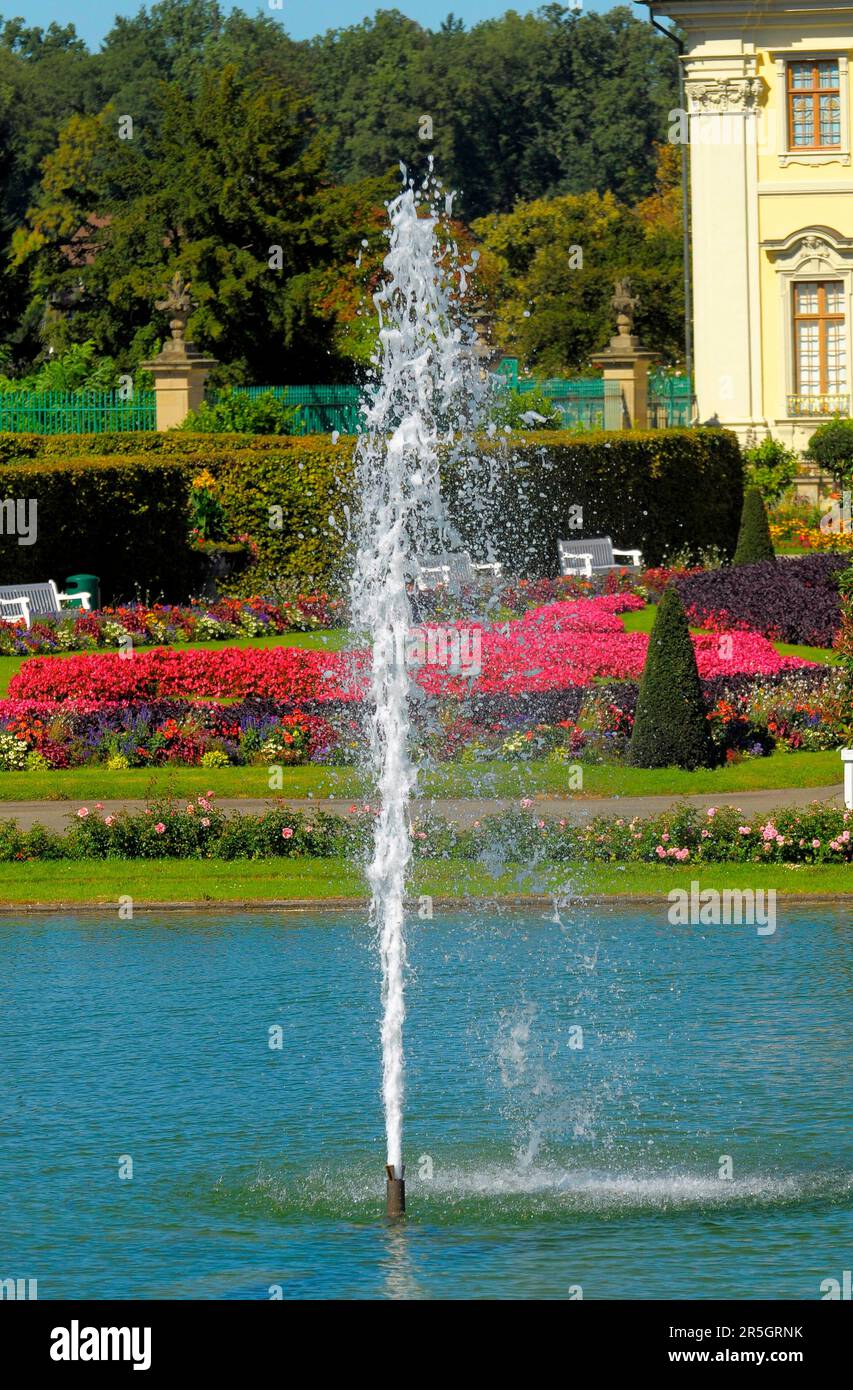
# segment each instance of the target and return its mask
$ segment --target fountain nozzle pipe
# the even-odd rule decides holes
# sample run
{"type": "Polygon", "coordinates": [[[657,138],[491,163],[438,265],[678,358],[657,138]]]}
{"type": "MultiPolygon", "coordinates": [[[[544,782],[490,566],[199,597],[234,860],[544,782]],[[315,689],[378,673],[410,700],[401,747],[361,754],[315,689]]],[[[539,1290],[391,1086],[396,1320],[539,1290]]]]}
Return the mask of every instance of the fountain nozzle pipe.
{"type": "Polygon", "coordinates": [[[401,1175],[398,1179],[391,1164],[386,1166],[387,1183],[386,1188],[386,1216],[391,1217],[400,1217],[405,1215],[405,1166],[401,1167],[401,1175]]]}

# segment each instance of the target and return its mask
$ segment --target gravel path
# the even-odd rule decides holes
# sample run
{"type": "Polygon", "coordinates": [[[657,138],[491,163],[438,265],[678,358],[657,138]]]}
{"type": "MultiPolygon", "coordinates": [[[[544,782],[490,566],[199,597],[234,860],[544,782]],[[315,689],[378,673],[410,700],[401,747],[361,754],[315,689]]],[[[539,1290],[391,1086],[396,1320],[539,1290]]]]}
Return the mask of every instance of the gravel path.
{"type": "MultiPolygon", "coordinates": [[[[647,816],[661,813],[673,805],[686,803],[702,809],[714,806],[737,806],[746,816],[787,806],[805,806],[814,801],[842,804],[842,793],[839,783],[830,786],[752,791],[743,791],[729,795],[656,796],[593,798],[562,798],[545,794],[534,796],[531,808],[543,817],[582,823],[598,815],[647,816]]],[[[70,818],[84,803],[92,812],[94,804],[66,801],[8,801],[0,803],[0,820],[16,820],[23,829],[39,824],[51,829],[66,829],[70,818]]],[[[519,806],[519,800],[468,798],[416,802],[416,814],[427,810],[464,826],[519,806]]],[[[353,803],[351,799],[330,798],[326,799],[272,797],[267,799],[225,798],[217,800],[218,809],[246,814],[258,814],[274,806],[284,806],[306,812],[322,811],[347,816],[353,803]]],[[[101,803],[103,816],[123,810],[142,812],[147,804],[144,800],[106,800],[101,803]]]]}

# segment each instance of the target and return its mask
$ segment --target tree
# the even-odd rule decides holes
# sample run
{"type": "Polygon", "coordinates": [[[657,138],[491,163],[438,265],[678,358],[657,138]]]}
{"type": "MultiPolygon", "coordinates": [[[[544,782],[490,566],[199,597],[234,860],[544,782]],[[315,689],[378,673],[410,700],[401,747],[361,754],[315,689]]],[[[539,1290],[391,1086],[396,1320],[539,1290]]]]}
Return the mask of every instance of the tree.
{"type": "Polygon", "coordinates": [[[819,427],[811,437],[807,450],[807,456],[832,474],[839,486],[849,485],[853,479],[853,420],[845,418],[835,418],[819,427]]]}
{"type": "Polygon", "coordinates": [[[770,534],[768,520],[761,492],[757,487],[749,487],[745,492],[739,533],[733,561],[733,565],[752,564],[775,559],[775,553],[770,534]]]}
{"type": "Polygon", "coordinates": [[[161,91],[162,110],[148,143],[120,139],[116,109],[107,106],[98,116],[72,118],[45,164],[39,199],[15,240],[16,262],[27,265],[35,301],[42,306],[59,303],[64,311],[45,325],[59,348],[64,337],[95,339],[99,349],[131,367],[150,352],[165,328],[166,315],[153,315],[152,304],[176,270],[191,282],[196,308],[190,322],[190,336],[231,368],[225,379],[271,383],[329,380],[335,320],[321,311],[321,286],[312,278],[347,254],[353,263],[366,230],[378,245],[377,185],[347,191],[347,220],[339,226],[324,174],[325,152],[306,99],[270,78],[245,80],[233,67],[209,74],[196,97],[174,82],[161,91]]]}
{"type": "Polygon", "coordinates": [[[483,268],[494,284],[489,297],[496,319],[495,339],[504,349],[520,357],[537,375],[554,376],[586,371],[590,354],[604,347],[615,329],[611,300],[614,280],[629,275],[640,299],[635,328],[646,344],[674,361],[680,357],[682,299],[680,234],[667,234],[665,228],[653,228],[634,211],[619,204],[612,195],[589,192],[519,204],[511,213],[479,219],[472,226],[482,242],[483,268]]]}
{"type": "Polygon", "coordinates": [[[649,768],[675,766],[691,770],[715,765],[716,755],[708,722],[694,651],[682,602],[675,588],[670,585],[664,592],[650,637],[646,661],[641,681],[634,725],[628,753],[628,761],[636,766],[649,768]]]}
{"type": "Polygon", "coordinates": [[[743,455],[748,483],[758,489],[765,503],[772,506],[777,504],[788,490],[795,479],[798,471],[798,457],[796,452],[788,448],[780,441],[768,437],[759,444],[743,449],[743,455]]]}

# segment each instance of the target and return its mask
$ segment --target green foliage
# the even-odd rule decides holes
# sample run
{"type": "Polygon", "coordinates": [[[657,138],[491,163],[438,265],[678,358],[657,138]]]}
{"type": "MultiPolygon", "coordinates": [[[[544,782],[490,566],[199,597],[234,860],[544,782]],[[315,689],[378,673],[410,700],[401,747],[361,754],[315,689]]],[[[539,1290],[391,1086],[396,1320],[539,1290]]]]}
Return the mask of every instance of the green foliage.
{"type": "Polygon", "coordinates": [[[266,392],[259,396],[251,396],[225,389],[213,403],[205,401],[198,411],[189,413],[178,429],[193,433],[237,433],[253,435],[286,435],[292,432],[299,415],[299,407],[289,407],[271,392],[266,392]]]}
{"type": "Polygon", "coordinates": [[[501,392],[496,398],[491,418],[498,429],[515,431],[524,430],[558,430],[562,428],[562,417],[552,400],[538,389],[529,392],[511,391],[501,392]]]}
{"type": "Polygon", "coordinates": [[[135,597],[138,591],[183,598],[198,585],[198,561],[188,545],[188,491],[191,472],[186,466],[156,456],[129,459],[94,457],[58,459],[0,466],[0,494],[31,499],[38,503],[38,531],[35,545],[0,547],[0,582],[42,582],[51,577],[61,584],[70,573],[89,572],[99,575],[105,601],[135,597]]]}
{"type": "MultiPolygon", "coordinates": [[[[81,436],[0,435],[0,485],[7,495],[39,498],[39,540],[35,546],[3,549],[0,572],[11,579],[91,571],[101,575],[108,600],[142,589],[181,599],[192,582],[197,562],[188,545],[189,489],[202,468],[214,477],[226,535],[250,535],[258,551],[251,564],[228,588],[234,593],[340,590],[345,578],[341,538],[345,506],[353,506],[353,439],[324,436],[251,436],[171,432],[81,436]]],[[[476,555],[493,548],[509,574],[536,577],[558,573],[558,539],[571,533],[572,506],[583,507],[584,535],[610,534],[616,544],[641,547],[647,564],[658,564],[665,551],[687,543],[698,549],[729,546],[741,503],[742,465],[735,437],[722,430],[704,429],[572,435],[566,432],[526,432],[519,442],[485,441],[477,454],[489,484],[481,488],[479,475],[444,469],[444,484],[453,516],[476,555]],[[484,516],[482,506],[487,493],[493,511],[484,516]]]]}
{"type": "MultiPolygon", "coordinates": [[[[26,376],[12,378],[0,375],[0,392],[22,391],[75,393],[80,392],[110,392],[118,389],[120,372],[117,364],[112,358],[99,355],[94,341],[90,339],[82,343],[71,343],[61,354],[48,356],[37,369],[26,376]]],[[[138,372],[134,383],[135,389],[149,389],[149,373],[138,372]]]]}
{"type": "Polygon", "coordinates": [[[742,450],[746,469],[746,480],[749,485],[758,489],[765,503],[771,506],[778,504],[794,482],[798,471],[798,455],[779,441],[768,437],[759,444],[742,450]]]}
{"type": "Polygon", "coordinates": [[[664,592],[650,637],[647,657],[641,681],[628,759],[635,766],[649,768],[675,766],[690,770],[714,765],[716,756],[705,708],[694,650],[682,602],[674,586],[669,586],[664,592]]]}
{"type": "MultiPolygon", "coordinates": [[[[353,362],[366,362],[372,345],[371,319],[357,311],[375,287],[383,253],[383,203],[395,186],[400,159],[418,173],[432,154],[447,186],[464,190],[458,209],[468,219],[511,213],[518,202],[593,192],[633,204],[654,191],[656,140],[662,138],[676,94],[676,56],[672,46],[625,6],[579,17],[554,4],[528,16],[510,12],[469,29],[451,17],[434,33],[394,10],[307,42],[293,42],[274,15],[225,12],[217,0],[161,0],[117,21],[98,52],[89,53],[70,25],[41,29],[14,18],[0,28],[0,341],[12,354],[4,369],[20,376],[52,346],[57,357],[72,343],[90,340],[125,373],[154,353],[167,323],[151,306],[176,268],[192,281],[198,304],[190,328],[196,342],[224,362],[222,382],[351,380],[353,362]],[[133,113],[133,140],[116,139],[118,115],[133,113]],[[271,245],[283,248],[283,267],[271,271],[268,258],[271,245]],[[433,117],[432,139],[419,137],[422,112],[433,117]]],[[[638,232],[634,270],[644,299],[640,328],[656,346],[670,340],[679,315],[679,283],[669,227],[659,216],[638,232]]],[[[563,312],[559,285],[542,278],[542,342],[564,322],[581,341],[584,312],[601,313],[597,292],[626,257],[590,239],[590,250],[600,263],[582,298],[563,312]]],[[[621,220],[621,246],[630,243],[630,220],[621,220]]]]}
{"type": "Polygon", "coordinates": [[[469,467],[467,477],[448,474],[445,488],[470,550],[481,555],[491,545],[508,574],[539,577],[558,573],[558,540],[570,536],[611,536],[615,545],[641,548],[646,565],[658,565],[666,553],[688,545],[696,552],[716,547],[729,556],[742,501],[742,460],[735,436],[719,429],[679,430],[525,434],[522,440],[502,443],[498,437],[482,450],[480,472],[469,467]],[[571,524],[576,506],[582,507],[583,529],[578,533],[571,524]]]}
{"type": "Polygon", "coordinates": [[[169,314],[152,310],[166,283],[177,270],[192,284],[195,309],[189,324],[190,337],[228,366],[230,380],[309,381],[328,378],[337,317],[324,306],[325,275],[338,259],[354,264],[361,240],[379,240],[378,185],[353,191],[342,225],[331,226],[338,210],[326,190],[325,151],[304,96],[276,81],[227,67],[207,74],[194,92],[176,82],[161,89],[159,120],[143,141],[116,139],[117,107],[70,119],[44,163],[40,189],[25,223],[13,235],[13,264],[28,274],[32,309],[43,318],[46,339],[61,348],[69,332],[93,338],[101,352],[136,365],[165,333],[169,314]]]}
{"type": "Polygon", "coordinates": [[[775,553],[770,533],[767,515],[761,493],[756,487],[751,487],[745,492],[739,533],[733,561],[735,565],[758,563],[762,561],[775,559],[775,553]]]}
{"type": "Polygon", "coordinates": [[[496,317],[496,340],[538,373],[555,376],[587,370],[590,353],[603,348],[614,330],[611,299],[614,280],[628,276],[640,298],[635,327],[643,342],[673,361],[680,356],[683,338],[682,240],[678,221],[663,209],[650,220],[644,208],[623,207],[609,194],[591,192],[517,204],[509,214],[484,217],[472,225],[482,241],[481,275],[496,317]]]}
{"type": "Polygon", "coordinates": [[[651,191],[655,168],[654,141],[660,138],[676,96],[676,55],[671,45],[622,5],[606,14],[573,15],[559,5],[549,5],[534,15],[510,12],[466,30],[450,16],[435,34],[395,10],[385,10],[345,30],[331,31],[309,45],[308,72],[318,118],[331,135],[333,173],[346,182],[394,167],[400,159],[416,171],[423,167],[426,153],[432,153],[448,187],[464,189],[464,212],[469,218],[511,210],[517,201],[595,188],[631,201],[651,191]],[[432,140],[419,139],[419,116],[426,111],[433,117],[432,140]]]}
{"type": "Polygon", "coordinates": [[[811,437],[807,450],[807,456],[833,475],[837,483],[842,486],[849,485],[853,479],[853,420],[847,418],[835,417],[818,428],[811,437]]]}

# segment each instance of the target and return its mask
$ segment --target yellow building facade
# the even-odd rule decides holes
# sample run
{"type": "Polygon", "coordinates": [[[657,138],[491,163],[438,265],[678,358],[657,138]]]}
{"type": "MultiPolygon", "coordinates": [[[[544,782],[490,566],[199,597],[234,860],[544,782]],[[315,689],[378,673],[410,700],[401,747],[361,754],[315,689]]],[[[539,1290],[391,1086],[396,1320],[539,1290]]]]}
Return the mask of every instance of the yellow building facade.
{"type": "Polygon", "coordinates": [[[670,140],[689,140],[691,178],[695,377],[699,420],[715,419],[745,436],[771,434],[802,450],[820,420],[851,412],[851,366],[853,362],[853,159],[851,80],[853,73],[853,2],[842,0],[652,0],[648,7],[657,19],[672,18],[684,36],[685,111],[671,113],[670,140]]]}

